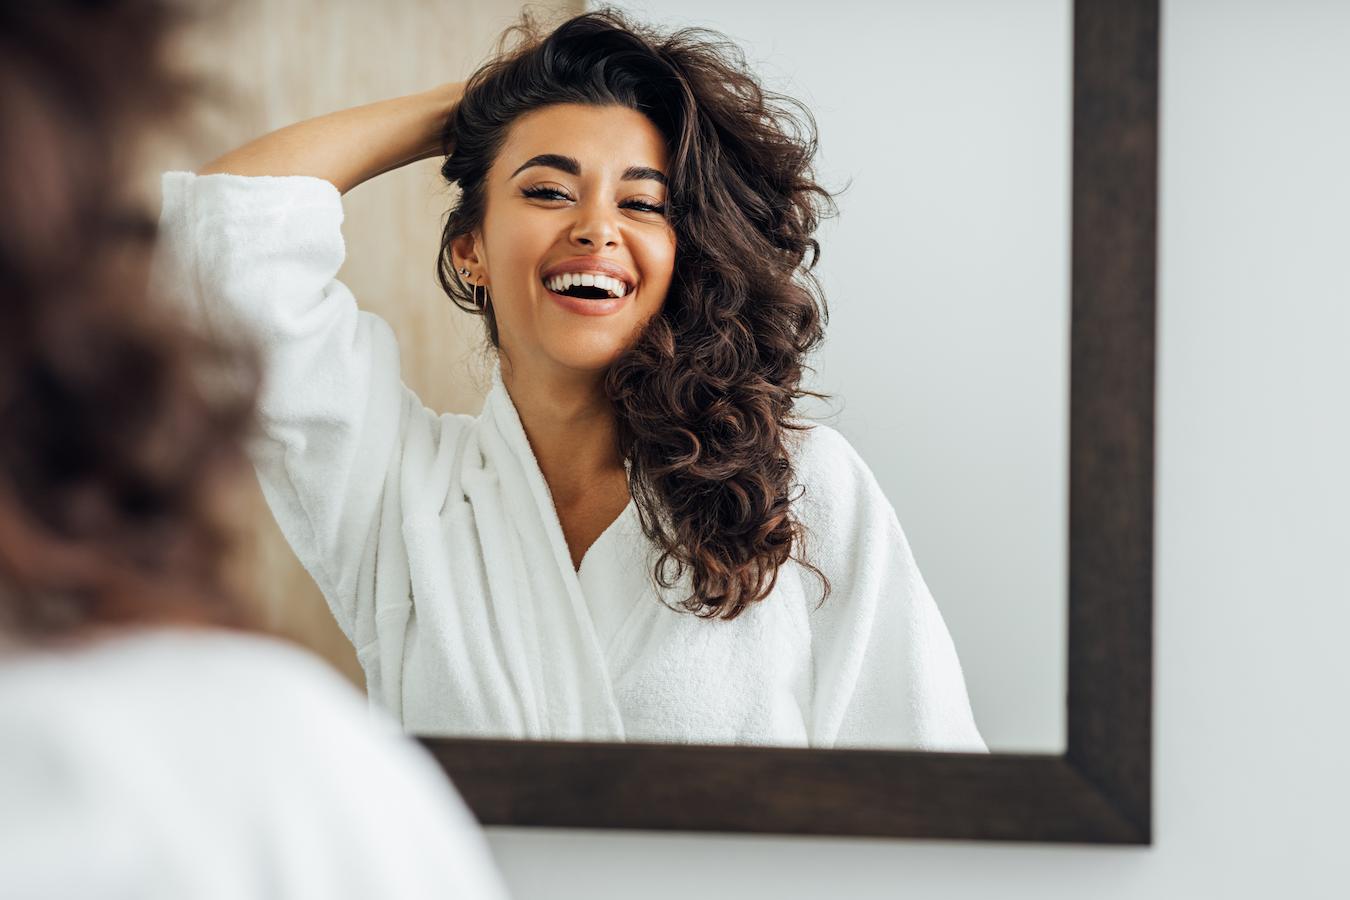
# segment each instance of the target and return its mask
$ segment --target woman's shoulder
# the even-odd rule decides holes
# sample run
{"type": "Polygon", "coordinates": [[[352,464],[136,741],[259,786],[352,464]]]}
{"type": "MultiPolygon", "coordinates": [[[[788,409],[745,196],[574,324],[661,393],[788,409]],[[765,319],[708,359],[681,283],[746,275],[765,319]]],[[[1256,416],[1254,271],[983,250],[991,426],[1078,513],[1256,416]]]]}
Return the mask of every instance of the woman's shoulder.
{"type": "Polygon", "coordinates": [[[799,507],[806,511],[831,517],[849,509],[859,502],[884,500],[874,474],[850,441],[836,428],[826,423],[796,420],[797,424],[805,426],[804,430],[788,430],[786,440],[794,472],[794,482],[802,487],[799,507]]]}
{"type": "Polygon", "coordinates": [[[0,753],[38,750],[68,759],[71,772],[121,772],[126,779],[142,779],[151,790],[180,791],[185,803],[193,793],[212,792],[211,782],[231,782],[234,791],[248,791],[284,776],[288,766],[301,766],[306,774],[304,791],[296,781],[292,794],[333,787],[361,770],[376,781],[393,773],[406,782],[405,765],[421,788],[444,789],[445,781],[402,734],[397,724],[370,704],[353,685],[317,656],[277,637],[212,628],[127,627],[66,647],[9,653],[0,667],[0,719],[23,725],[0,737],[0,753]],[[211,759],[231,759],[230,771],[211,773],[211,759]],[[156,772],[145,767],[154,760],[156,772]]]}
{"type": "MultiPolygon", "coordinates": [[[[355,688],[317,657],[275,637],[212,628],[149,627],[113,629],[68,646],[11,651],[0,666],[0,707],[8,714],[29,716],[35,726],[48,719],[53,730],[74,722],[119,721],[148,733],[161,729],[189,737],[200,731],[228,731],[232,727],[274,724],[296,708],[304,708],[310,725],[339,730],[369,717],[369,711],[355,688]]],[[[286,740],[289,728],[272,735],[275,740],[286,740]]]]}
{"type": "MultiPolygon", "coordinates": [[[[185,859],[200,846],[263,866],[251,848],[266,846],[287,864],[275,877],[332,880],[348,875],[355,879],[341,896],[360,896],[374,875],[402,877],[405,884],[461,883],[481,886],[478,896],[495,896],[495,874],[470,813],[431,759],[337,673],[312,654],[276,638],[221,630],[168,628],[129,629],[64,649],[11,652],[0,666],[0,719],[15,727],[0,730],[0,794],[18,797],[69,834],[85,831],[94,851],[105,850],[109,836],[96,828],[116,819],[150,859],[185,859]],[[322,846],[325,864],[307,851],[322,846]]],[[[45,885],[54,880],[72,886],[59,867],[33,865],[14,870],[45,885]]],[[[140,879],[149,875],[130,865],[116,877],[140,879]]],[[[259,870],[239,871],[239,879],[259,876],[259,870]]],[[[113,873],[90,871],[89,880],[113,873]]]]}
{"type": "Polygon", "coordinates": [[[857,457],[856,451],[844,435],[836,428],[824,422],[798,418],[789,421],[795,427],[785,430],[787,441],[799,465],[804,466],[827,464],[857,457]]]}
{"type": "Polygon", "coordinates": [[[307,175],[263,176],[245,176],[223,173],[200,175],[189,171],[176,170],[163,172],[160,179],[163,200],[169,205],[187,204],[193,212],[218,212],[230,207],[247,210],[282,204],[288,207],[309,206],[322,208],[340,218],[343,214],[341,194],[334,184],[324,179],[307,175]]]}

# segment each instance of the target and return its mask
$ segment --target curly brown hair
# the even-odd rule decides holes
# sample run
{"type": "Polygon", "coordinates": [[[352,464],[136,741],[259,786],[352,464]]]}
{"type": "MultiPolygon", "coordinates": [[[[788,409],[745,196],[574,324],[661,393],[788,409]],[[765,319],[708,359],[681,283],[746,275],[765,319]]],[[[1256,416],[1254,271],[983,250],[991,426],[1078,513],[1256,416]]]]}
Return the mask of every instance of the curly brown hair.
{"type": "Polygon", "coordinates": [[[0,4],[0,226],[0,632],[33,642],[77,637],[98,626],[176,622],[239,627],[253,626],[252,615],[227,589],[223,565],[230,534],[221,494],[247,470],[242,441],[251,426],[258,360],[248,349],[207,342],[150,294],[149,274],[156,220],[126,197],[134,154],[142,135],[183,108],[200,86],[192,78],[170,70],[164,60],[165,42],[186,17],[181,7],[154,0],[119,0],[0,4]]]}
{"type": "Polygon", "coordinates": [[[701,616],[731,619],[770,594],[795,545],[803,550],[798,560],[823,581],[822,603],[831,590],[826,576],[805,559],[805,530],[793,515],[794,470],[785,432],[813,427],[791,419],[796,399],[828,396],[800,387],[806,355],[822,341],[829,308],[813,270],[821,254],[814,234],[821,218],[838,212],[832,196],[813,179],[817,126],[808,108],[790,97],[765,90],[747,66],[742,50],[718,32],[690,27],[666,35],[635,23],[616,10],[604,9],[573,17],[546,34],[528,12],[504,34],[496,57],[473,74],[443,133],[443,177],[462,191],[445,222],[439,266],[440,284],[459,308],[484,317],[489,343],[500,347],[491,304],[478,305],[452,263],[451,241],[480,227],[486,214],[486,178],[514,120],[535,108],[560,103],[619,105],[643,112],[662,134],[670,152],[668,207],[677,247],[674,276],[664,307],[606,373],[605,390],[616,417],[620,452],[629,465],[630,487],[644,532],[662,550],[652,577],[667,589],[691,569],[693,593],[680,606],[701,616]]]}

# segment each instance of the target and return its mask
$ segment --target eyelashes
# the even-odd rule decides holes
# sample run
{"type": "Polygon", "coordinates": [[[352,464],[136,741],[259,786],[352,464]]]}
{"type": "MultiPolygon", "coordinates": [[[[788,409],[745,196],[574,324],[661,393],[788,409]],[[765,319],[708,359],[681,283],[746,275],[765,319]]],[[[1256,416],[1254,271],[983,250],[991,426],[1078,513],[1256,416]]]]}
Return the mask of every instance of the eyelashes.
{"type": "MultiPolygon", "coordinates": [[[[527,197],[547,200],[562,199],[569,200],[573,198],[554,188],[538,186],[522,189],[522,194],[527,197]]],[[[640,211],[664,214],[667,208],[664,204],[654,205],[638,201],[628,201],[620,206],[636,209],[640,211]]]]}

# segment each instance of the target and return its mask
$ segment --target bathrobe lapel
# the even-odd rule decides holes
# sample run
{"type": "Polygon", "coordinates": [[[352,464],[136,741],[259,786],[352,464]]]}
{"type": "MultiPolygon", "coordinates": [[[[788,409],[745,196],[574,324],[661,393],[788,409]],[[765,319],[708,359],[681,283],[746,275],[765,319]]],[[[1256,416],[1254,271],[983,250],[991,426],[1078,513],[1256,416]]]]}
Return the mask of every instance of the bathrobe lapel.
{"type": "Polygon", "coordinates": [[[493,531],[506,543],[505,553],[484,553],[488,559],[496,558],[502,566],[488,573],[497,610],[515,618],[523,640],[516,649],[513,669],[526,669],[521,678],[533,687],[526,695],[537,709],[526,711],[526,720],[537,720],[544,733],[530,736],[566,740],[624,740],[624,731],[605,658],[570,555],[550,491],[528,441],[516,409],[502,381],[499,366],[494,366],[491,387],[480,420],[480,445],[488,467],[497,471],[504,527],[493,531]]]}

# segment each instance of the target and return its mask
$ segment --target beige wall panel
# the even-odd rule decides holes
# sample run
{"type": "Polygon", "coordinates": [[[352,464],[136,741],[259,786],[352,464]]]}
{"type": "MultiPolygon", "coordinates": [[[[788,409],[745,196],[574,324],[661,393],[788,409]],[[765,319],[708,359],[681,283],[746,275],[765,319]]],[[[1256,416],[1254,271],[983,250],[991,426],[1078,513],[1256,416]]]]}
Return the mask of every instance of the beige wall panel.
{"type": "MultiPolygon", "coordinates": [[[[197,167],[249,139],[301,119],[466,78],[490,53],[504,28],[517,19],[522,5],[514,0],[391,0],[377,3],[360,0],[247,0],[230,4],[208,22],[185,33],[178,49],[193,70],[203,73],[226,94],[195,109],[189,142],[152,149],[153,169],[197,167]]],[[[457,310],[439,288],[435,275],[441,221],[453,195],[441,183],[434,158],[382,176],[354,189],[344,198],[347,259],[339,275],[363,308],[386,318],[399,338],[404,379],[433,410],[478,413],[487,387],[480,349],[484,342],[481,320],[457,310]]],[[[285,543],[253,482],[243,503],[242,541],[231,567],[244,593],[262,609],[268,628],[316,651],[360,686],[364,681],[353,650],[339,630],[319,592],[285,543]]],[[[580,0],[530,6],[554,22],[581,11],[580,0]]]]}

